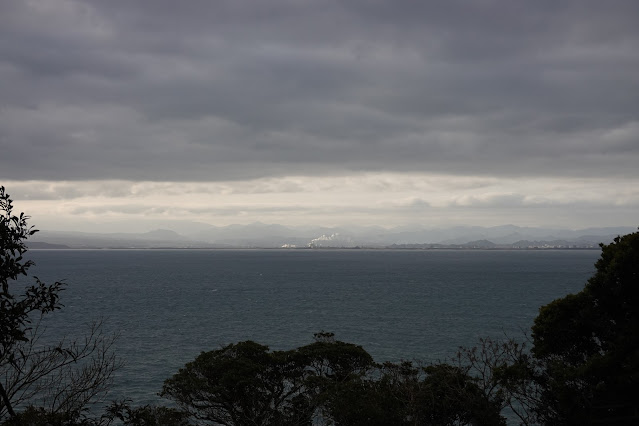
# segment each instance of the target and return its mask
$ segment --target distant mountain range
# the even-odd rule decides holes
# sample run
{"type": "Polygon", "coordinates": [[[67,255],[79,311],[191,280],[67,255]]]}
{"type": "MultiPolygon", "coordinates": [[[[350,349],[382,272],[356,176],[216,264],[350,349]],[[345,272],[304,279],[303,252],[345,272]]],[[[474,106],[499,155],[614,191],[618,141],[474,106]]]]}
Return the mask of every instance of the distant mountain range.
{"type": "Polygon", "coordinates": [[[223,227],[200,226],[198,230],[182,233],[167,229],[159,229],[142,233],[92,233],[43,230],[34,235],[28,246],[35,249],[170,248],[384,248],[411,249],[446,248],[502,249],[517,248],[597,248],[600,243],[609,243],[617,236],[637,231],[632,227],[591,228],[575,230],[521,227],[510,225],[491,227],[463,226],[444,228],[397,227],[388,229],[380,227],[290,227],[274,224],[253,223],[248,225],[232,225],[223,227]]]}

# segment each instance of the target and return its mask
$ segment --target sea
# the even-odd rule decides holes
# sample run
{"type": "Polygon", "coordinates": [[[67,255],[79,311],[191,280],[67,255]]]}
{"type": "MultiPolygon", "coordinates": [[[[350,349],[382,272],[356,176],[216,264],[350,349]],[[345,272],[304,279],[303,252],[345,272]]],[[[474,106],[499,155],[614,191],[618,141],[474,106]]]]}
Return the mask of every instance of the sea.
{"type": "Polygon", "coordinates": [[[336,339],[361,345],[379,362],[404,360],[443,361],[452,357],[460,346],[473,346],[482,336],[525,338],[541,306],[567,294],[580,291],[593,272],[600,250],[274,250],[30,250],[26,256],[36,262],[29,272],[46,282],[63,281],[67,284],[61,298],[64,308],[47,316],[45,337],[52,340],[85,335],[92,321],[103,320],[105,333],[118,333],[115,349],[124,366],[116,374],[109,399],[129,399],[133,405],[163,404],[158,394],[164,381],[203,351],[215,350],[229,343],[253,340],[276,350],[290,349],[313,342],[313,333],[324,331],[334,333],[336,339]]]}

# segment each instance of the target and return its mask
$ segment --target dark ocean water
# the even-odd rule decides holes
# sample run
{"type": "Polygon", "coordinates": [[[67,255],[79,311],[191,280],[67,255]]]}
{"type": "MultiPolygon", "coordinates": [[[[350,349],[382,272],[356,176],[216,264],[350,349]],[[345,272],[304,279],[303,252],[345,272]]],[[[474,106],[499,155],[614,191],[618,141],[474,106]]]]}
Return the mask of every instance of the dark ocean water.
{"type": "Polygon", "coordinates": [[[521,336],[521,330],[530,328],[540,306],[566,294],[579,291],[592,273],[600,251],[411,251],[351,250],[296,251],[274,250],[91,250],[45,251],[31,250],[28,255],[37,263],[30,272],[46,281],[65,280],[67,287],[62,296],[64,309],[50,316],[47,322],[49,336],[82,335],[91,319],[106,318],[106,329],[120,332],[116,350],[127,365],[118,373],[111,399],[127,397],[136,405],[157,402],[163,381],[202,351],[217,349],[223,344],[252,339],[276,349],[288,349],[312,342],[313,333],[323,330],[334,332],[338,339],[362,345],[378,361],[408,359],[437,360],[452,356],[459,345],[472,346],[480,336],[521,336]]]}

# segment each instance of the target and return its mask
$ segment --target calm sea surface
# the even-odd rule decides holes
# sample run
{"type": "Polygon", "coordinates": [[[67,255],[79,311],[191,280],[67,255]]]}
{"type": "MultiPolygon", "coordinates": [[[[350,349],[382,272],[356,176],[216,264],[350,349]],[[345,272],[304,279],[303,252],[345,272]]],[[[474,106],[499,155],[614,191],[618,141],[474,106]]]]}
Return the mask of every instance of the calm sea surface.
{"type": "Polygon", "coordinates": [[[362,345],[378,361],[408,359],[438,360],[452,356],[459,345],[472,346],[480,336],[521,336],[521,329],[530,328],[540,306],[566,294],[579,291],[592,273],[600,251],[406,251],[356,250],[293,251],[277,250],[32,250],[27,254],[37,263],[30,272],[47,282],[64,279],[68,287],[62,294],[63,310],[50,316],[47,323],[49,335],[82,335],[91,320],[105,318],[107,329],[120,332],[116,350],[126,364],[117,376],[112,398],[130,397],[135,405],[157,402],[163,381],[203,351],[216,349],[225,344],[251,339],[278,349],[288,349],[312,342],[313,333],[323,330],[334,332],[338,339],[362,345]]]}

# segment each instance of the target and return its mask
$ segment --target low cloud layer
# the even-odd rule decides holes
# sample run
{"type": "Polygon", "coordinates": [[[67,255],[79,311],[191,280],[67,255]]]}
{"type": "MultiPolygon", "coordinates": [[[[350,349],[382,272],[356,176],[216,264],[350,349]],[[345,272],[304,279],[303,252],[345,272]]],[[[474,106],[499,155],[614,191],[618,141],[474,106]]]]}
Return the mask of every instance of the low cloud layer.
{"type": "Polygon", "coordinates": [[[319,178],[303,176],[220,182],[169,182],[97,181],[81,182],[11,181],[6,186],[20,196],[16,201],[20,209],[31,213],[36,224],[46,229],[85,229],[148,231],[160,226],[169,227],[182,220],[222,225],[258,222],[298,225],[377,225],[385,227],[404,225],[440,226],[470,224],[491,226],[511,223],[523,226],[559,226],[572,229],[597,225],[634,224],[639,206],[639,187],[637,180],[627,179],[617,180],[618,185],[612,189],[606,179],[507,178],[463,177],[448,175],[373,173],[363,175],[319,178]]]}

